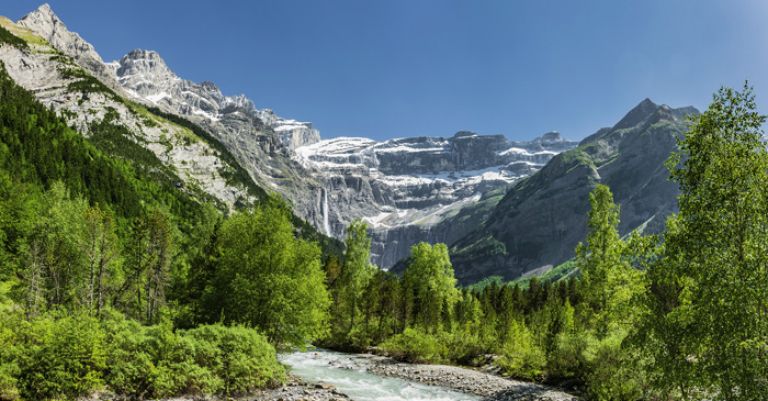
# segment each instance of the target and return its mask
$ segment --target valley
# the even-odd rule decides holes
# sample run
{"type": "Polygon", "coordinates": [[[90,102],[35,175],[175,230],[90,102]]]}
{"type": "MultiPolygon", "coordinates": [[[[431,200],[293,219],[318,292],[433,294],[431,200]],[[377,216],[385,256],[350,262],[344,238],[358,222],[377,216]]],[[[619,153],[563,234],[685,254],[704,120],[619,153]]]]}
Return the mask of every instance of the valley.
{"type": "MultiPolygon", "coordinates": [[[[206,5],[213,12],[243,12],[224,24],[208,14],[205,29],[185,24],[200,17],[164,3],[152,4],[152,11],[171,13],[161,27],[185,39],[163,50],[174,70],[157,51],[131,47],[167,37],[142,36],[151,26],[136,27],[115,54],[116,33],[95,42],[116,60],[108,62],[76,29],[86,26],[94,39],[109,20],[103,8],[57,2],[78,25],[71,28],[45,3],[15,21],[0,16],[0,401],[118,400],[423,401],[762,401],[768,391],[768,146],[756,94],[761,86],[719,87],[705,108],[674,107],[645,98],[613,121],[598,121],[642,90],[669,99],[690,99],[683,85],[651,85],[666,74],[644,71],[621,85],[620,96],[579,66],[605,56],[603,50],[567,61],[527,57],[537,50],[513,51],[507,45],[539,41],[552,32],[567,43],[570,25],[529,36],[474,2],[466,11],[446,4],[405,25],[428,26],[441,10],[483,12],[486,18],[403,33],[386,25],[378,37],[357,36],[377,28],[347,22],[310,31],[319,22],[295,4],[206,5]],[[221,74],[223,56],[195,59],[195,70],[181,64],[184,52],[208,47],[216,51],[227,49],[265,69],[234,77],[221,74]],[[321,102],[297,109],[335,127],[364,126],[368,135],[332,132],[269,105],[305,104],[306,87],[332,83],[321,102]],[[292,59],[293,49],[339,35],[328,55],[309,52],[297,65],[272,58],[276,53],[292,59]],[[588,112],[590,132],[494,132],[495,127],[586,126],[581,112],[588,112]],[[526,55],[513,63],[466,62],[481,53],[488,57],[526,55]],[[411,54],[402,49],[440,31],[442,39],[411,54]],[[338,57],[349,44],[363,39],[365,47],[359,57],[338,57]],[[479,44],[461,38],[478,35],[487,25],[512,36],[485,35],[479,44]],[[261,13],[275,12],[286,25],[273,30],[261,13]],[[324,101],[347,104],[341,113],[324,110],[324,101]],[[209,71],[220,83],[186,79],[209,71]],[[263,32],[255,41],[241,40],[249,29],[263,32]],[[390,126],[417,134],[402,137],[388,131],[390,126]],[[446,48],[451,50],[446,62],[435,62],[446,48]],[[530,62],[540,70],[520,74],[530,62]],[[461,70],[452,80],[440,74],[461,70]],[[89,11],[84,20],[71,10],[89,11]]],[[[419,11],[386,3],[375,4],[388,11],[366,21],[394,23],[419,11]]],[[[346,13],[365,16],[369,9],[330,7],[313,13],[330,18],[346,13]]],[[[637,71],[627,56],[606,63],[637,71]]],[[[147,11],[133,3],[120,6],[131,12],[147,11]]],[[[697,25],[698,18],[676,20],[676,24],[697,25]]]]}

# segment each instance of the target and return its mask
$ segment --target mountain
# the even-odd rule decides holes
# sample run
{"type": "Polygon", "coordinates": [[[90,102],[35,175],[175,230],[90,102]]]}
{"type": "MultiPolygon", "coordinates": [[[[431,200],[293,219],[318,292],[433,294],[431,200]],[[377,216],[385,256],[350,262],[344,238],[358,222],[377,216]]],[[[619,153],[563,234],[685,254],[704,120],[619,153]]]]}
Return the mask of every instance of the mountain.
{"type": "MultiPolygon", "coordinates": [[[[215,142],[199,136],[188,127],[150,113],[144,106],[130,99],[115,80],[110,80],[106,68],[99,67],[101,59],[92,47],[75,33],[70,32],[48,6],[44,5],[15,24],[7,19],[0,19],[0,26],[27,41],[27,47],[0,45],[0,58],[11,78],[22,87],[33,93],[41,103],[52,108],[73,127],[87,135],[93,135],[94,127],[103,124],[120,128],[109,132],[130,144],[135,144],[150,154],[142,156],[146,163],[161,165],[180,180],[176,183],[182,190],[212,198],[226,208],[232,208],[239,203],[249,203],[264,195],[264,191],[238,176],[239,165],[215,142]]],[[[129,147],[122,146],[115,149],[125,153],[129,147]]]]}
{"type": "Polygon", "coordinates": [[[577,145],[552,132],[527,142],[512,142],[500,135],[480,135],[463,131],[449,138],[427,137],[407,138],[378,142],[363,138],[320,139],[319,132],[309,123],[281,117],[268,108],[259,108],[245,96],[227,96],[212,82],[195,83],[177,76],[156,51],[133,50],[118,60],[105,63],[92,45],[68,28],[46,4],[14,23],[6,19],[0,21],[5,28],[30,42],[34,49],[28,51],[10,46],[0,46],[0,61],[4,62],[12,78],[54,109],[79,131],[89,134],[89,127],[106,121],[126,128],[128,139],[150,150],[162,164],[176,172],[186,189],[196,188],[230,208],[250,203],[270,192],[278,193],[290,203],[296,215],[326,235],[342,238],[347,224],[360,217],[372,224],[374,263],[386,268],[408,255],[410,246],[420,241],[452,242],[466,234],[470,227],[483,221],[509,185],[535,172],[556,154],[577,145]]]}
{"type": "Polygon", "coordinates": [[[534,271],[543,272],[573,257],[575,247],[585,236],[590,191],[599,183],[608,185],[614,193],[615,200],[620,206],[620,234],[626,234],[637,228],[646,232],[657,232],[662,229],[667,216],[677,210],[676,197],[679,189],[668,179],[669,174],[664,164],[671,152],[676,151],[676,139],[687,130],[686,116],[698,113],[693,107],[675,109],[644,99],[613,127],[601,129],[583,140],[576,148],[555,156],[547,165],[535,174],[515,184],[497,204],[487,220],[475,230],[452,245],[451,250],[457,277],[461,282],[470,283],[492,275],[499,275],[507,279],[517,278],[524,273],[534,271]]]}
{"type": "Polygon", "coordinates": [[[528,142],[511,142],[501,135],[480,135],[469,132],[460,132],[451,137],[419,137],[395,139],[379,142],[364,138],[336,138],[297,148],[295,158],[316,176],[324,178],[328,189],[323,194],[329,196],[336,210],[348,215],[363,217],[372,226],[372,254],[375,263],[387,269],[409,254],[410,246],[420,241],[451,243],[466,233],[466,229],[481,222],[483,217],[468,213],[462,214],[462,210],[474,208],[479,199],[499,199],[486,196],[538,170],[555,155],[573,147],[575,143],[562,139],[558,133],[549,133],[528,142]],[[458,216],[474,216],[459,226],[445,224],[458,216]]]}

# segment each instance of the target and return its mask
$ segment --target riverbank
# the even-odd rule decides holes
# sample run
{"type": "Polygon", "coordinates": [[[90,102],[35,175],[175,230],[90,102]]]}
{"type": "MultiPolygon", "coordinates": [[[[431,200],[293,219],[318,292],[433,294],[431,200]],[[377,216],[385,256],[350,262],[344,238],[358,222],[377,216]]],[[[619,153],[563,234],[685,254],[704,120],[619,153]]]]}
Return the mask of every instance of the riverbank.
{"type": "Polygon", "coordinates": [[[286,384],[278,388],[259,391],[259,392],[248,397],[243,398],[242,401],[320,401],[347,401],[351,399],[348,396],[340,392],[332,385],[321,383],[314,384],[306,382],[296,377],[291,376],[286,384]]]}
{"type": "Polygon", "coordinates": [[[578,401],[577,397],[564,392],[534,383],[513,380],[501,377],[497,375],[463,367],[443,365],[412,364],[399,362],[388,357],[373,355],[365,355],[370,360],[369,369],[373,373],[384,376],[401,378],[431,385],[435,385],[481,396],[484,400],[501,401],[578,401]]]}
{"type": "MultiPolygon", "coordinates": [[[[154,401],[350,401],[350,398],[337,390],[334,386],[320,383],[315,384],[306,382],[295,376],[289,376],[288,380],[282,385],[276,388],[259,390],[251,394],[247,395],[231,397],[210,395],[212,396],[190,395],[173,397],[154,401]]],[[[103,391],[94,393],[87,397],[78,398],[77,401],[101,401],[130,400],[133,398],[116,395],[110,392],[103,391]]]]}
{"type": "MultiPolygon", "coordinates": [[[[389,357],[370,354],[334,354],[345,357],[330,358],[326,361],[329,367],[350,372],[365,371],[378,376],[401,379],[412,382],[439,387],[471,395],[483,400],[492,401],[578,401],[577,397],[549,387],[533,383],[508,379],[494,374],[463,367],[440,365],[414,364],[399,362],[389,357]]],[[[326,353],[322,350],[317,356],[323,358],[326,353]]]]}

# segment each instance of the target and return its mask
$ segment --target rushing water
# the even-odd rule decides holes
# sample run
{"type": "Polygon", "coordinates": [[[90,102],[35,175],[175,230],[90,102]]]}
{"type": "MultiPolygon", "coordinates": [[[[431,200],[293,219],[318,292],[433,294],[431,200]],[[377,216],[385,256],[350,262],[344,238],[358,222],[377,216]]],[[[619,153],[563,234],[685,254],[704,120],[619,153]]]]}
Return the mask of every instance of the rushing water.
{"type": "Polygon", "coordinates": [[[384,377],[367,372],[360,360],[353,355],[319,350],[312,350],[305,352],[297,352],[281,355],[280,360],[291,368],[291,373],[310,383],[325,383],[332,384],[339,391],[347,395],[355,401],[412,401],[426,400],[443,401],[478,401],[481,397],[454,391],[441,387],[425,385],[420,383],[394,378],[384,377]]]}

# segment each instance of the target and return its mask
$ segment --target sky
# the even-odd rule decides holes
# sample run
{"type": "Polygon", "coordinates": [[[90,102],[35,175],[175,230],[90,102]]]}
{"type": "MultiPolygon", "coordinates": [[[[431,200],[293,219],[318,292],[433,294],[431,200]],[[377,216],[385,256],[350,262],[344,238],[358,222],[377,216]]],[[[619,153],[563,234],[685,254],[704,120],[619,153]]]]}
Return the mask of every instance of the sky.
{"type": "MultiPolygon", "coordinates": [[[[157,50],[178,76],[195,81],[213,81],[228,95],[245,93],[260,108],[271,108],[281,116],[312,122],[323,137],[364,136],[379,139],[420,135],[449,136],[463,129],[485,134],[503,134],[514,140],[525,140],[554,129],[570,139],[580,139],[603,127],[612,125],[645,97],[674,107],[692,105],[704,109],[721,85],[740,86],[747,80],[755,87],[758,105],[768,104],[768,0],[660,0],[626,1],[522,0],[518,1],[340,0],[265,0],[261,1],[153,0],[110,1],[96,0],[49,0],[50,5],[68,27],[92,43],[107,62],[137,48],[157,50]]],[[[0,14],[16,20],[41,4],[39,0],[5,0],[0,3],[0,14]]]]}

